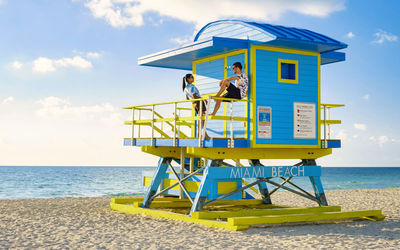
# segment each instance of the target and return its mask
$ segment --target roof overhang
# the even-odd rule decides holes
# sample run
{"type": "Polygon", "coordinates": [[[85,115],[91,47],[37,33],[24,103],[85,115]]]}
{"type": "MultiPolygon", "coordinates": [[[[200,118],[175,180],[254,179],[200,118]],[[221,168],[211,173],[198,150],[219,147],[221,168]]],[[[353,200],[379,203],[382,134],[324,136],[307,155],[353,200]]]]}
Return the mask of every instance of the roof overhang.
{"type": "Polygon", "coordinates": [[[169,68],[187,70],[192,70],[192,62],[199,59],[223,53],[234,51],[239,49],[248,48],[249,44],[249,40],[217,37],[213,37],[208,40],[198,41],[185,45],[181,47],[162,51],[157,53],[138,58],[138,64],[141,65],[157,67],[169,68]]]}
{"type": "Polygon", "coordinates": [[[345,61],[345,53],[341,52],[329,52],[325,53],[321,53],[321,65],[333,63],[338,62],[345,61]]]}

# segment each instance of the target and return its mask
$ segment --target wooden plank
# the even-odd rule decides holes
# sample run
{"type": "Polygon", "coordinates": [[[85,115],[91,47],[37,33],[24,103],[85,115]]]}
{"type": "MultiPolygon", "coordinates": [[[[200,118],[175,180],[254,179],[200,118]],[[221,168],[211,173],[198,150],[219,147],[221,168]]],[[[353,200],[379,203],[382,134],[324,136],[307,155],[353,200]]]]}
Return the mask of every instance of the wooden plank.
{"type": "MultiPolygon", "coordinates": [[[[118,204],[124,204],[137,202],[141,202],[145,199],[143,197],[140,197],[136,198],[113,198],[112,197],[111,202],[118,204]]],[[[154,201],[185,201],[185,200],[179,200],[178,198],[168,197],[162,197],[158,198],[155,198],[154,201]]],[[[188,201],[187,199],[186,200],[187,201],[188,201]]]]}
{"type": "Polygon", "coordinates": [[[315,213],[307,214],[281,215],[262,216],[240,217],[236,217],[228,218],[228,224],[233,225],[241,225],[264,224],[286,223],[291,222],[306,222],[315,221],[334,220],[356,218],[379,216],[381,215],[381,210],[365,210],[363,211],[341,212],[331,212],[315,213]]]}
{"type": "MultiPolygon", "coordinates": [[[[156,199],[151,203],[150,208],[190,208],[193,204],[187,199],[180,200],[175,198],[171,198],[175,200],[158,200],[156,199]]],[[[237,206],[244,205],[258,205],[263,204],[263,200],[257,199],[250,199],[246,200],[226,200],[218,201],[214,202],[207,206],[213,207],[211,206],[232,206],[239,205],[237,206]]],[[[132,202],[134,207],[140,207],[141,203],[141,201],[134,201],[136,202],[132,202]]]]}
{"type": "Polygon", "coordinates": [[[136,213],[149,215],[154,217],[171,219],[178,220],[195,223],[201,224],[212,227],[218,228],[222,228],[234,231],[246,230],[250,227],[246,226],[232,226],[225,222],[213,220],[209,220],[197,219],[181,214],[158,210],[141,208],[136,208],[132,206],[121,204],[111,202],[110,205],[113,210],[129,213],[136,213]]]}
{"type": "Polygon", "coordinates": [[[298,214],[303,214],[321,212],[334,212],[341,211],[341,206],[326,206],[322,207],[300,208],[278,208],[277,209],[278,205],[270,205],[269,204],[270,208],[264,209],[248,209],[233,211],[209,211],[193,212],[192,217],[200,219],[214,219],[236,217],[263,216],[272,215],[277,215],[298,214]]]}

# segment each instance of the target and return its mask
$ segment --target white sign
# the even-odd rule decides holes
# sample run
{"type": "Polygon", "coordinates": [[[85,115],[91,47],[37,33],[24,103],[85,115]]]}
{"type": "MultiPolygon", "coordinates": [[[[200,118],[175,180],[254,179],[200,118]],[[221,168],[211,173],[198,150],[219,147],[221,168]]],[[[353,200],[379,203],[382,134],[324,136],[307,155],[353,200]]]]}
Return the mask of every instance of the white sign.
{"type": "Polygon", "coordinates": [[[294,118],[294,138],[299,139],[316,139],[316,103],[308,103],[294,102],[293,108],[294,108],[293,112],[294,118]]]}
{"type": "Polygon", "coordinates": [[[257,136],[258,138],[269,139],[272,137],[271,127],[272,125],[272,118],[271,107],[259,106],[258,105],[257,114],[257,126],[258,124],[257,136]]]}

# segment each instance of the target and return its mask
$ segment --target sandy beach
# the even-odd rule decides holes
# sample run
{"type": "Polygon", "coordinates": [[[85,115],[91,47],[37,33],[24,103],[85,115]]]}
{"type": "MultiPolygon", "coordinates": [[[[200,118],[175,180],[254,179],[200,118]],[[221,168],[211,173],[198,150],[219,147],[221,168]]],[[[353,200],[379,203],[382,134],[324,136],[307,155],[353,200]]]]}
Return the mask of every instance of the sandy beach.
{"type": "MultiPolygon", "coordinates": [[[[329,205],[341,205],[343,211],[348,211],[366,209],[382,209],[383,214],[388,217],[382,222],[359,221],[330,224],[315,224],[252,228],[246,231],[236,232],[173,220],[153,218],[145,215],[125,214],[121,212],[111,210],[109,206],[110,198],[106,197],[92,198],[64,198],[13,200],[0,200],[0,249],[17,248],[59,248],[134,249],[149,248],[154,249],[177,248],[185,249],[200,248],[212,248],[247,249],[268,248],[273,249],[292,248],[369,249],[373,248],[384,249],[398,249],[400,242],[400,188],[390,189],[332,191],[326,191],[329,205]]],[[[298,206],[314,206],[314,203],[298,198],[287,192],[278,192],[272,197],[275,204],[298,206]]]]}

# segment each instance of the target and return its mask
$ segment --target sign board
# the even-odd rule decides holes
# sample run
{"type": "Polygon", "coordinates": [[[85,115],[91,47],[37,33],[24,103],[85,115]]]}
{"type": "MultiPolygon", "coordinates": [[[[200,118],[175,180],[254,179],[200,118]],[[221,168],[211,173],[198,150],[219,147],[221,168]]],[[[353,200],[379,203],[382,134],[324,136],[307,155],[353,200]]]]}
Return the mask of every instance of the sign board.
{"type": "Polygon", "coordinates": [[[294,102],[293,106],[294,126],[294,139],[316,139],[316,103],[310,103],[294,102]]]}
{"type": "Polygon", "coordinates": [[[272,122],[272,118],[271,107],[262,106],[258,106],[257,111],[257,123],[258,127],[257,132],[257,138],[270,139],[271,139],[272,135],[271,128],[272,122]]]}

